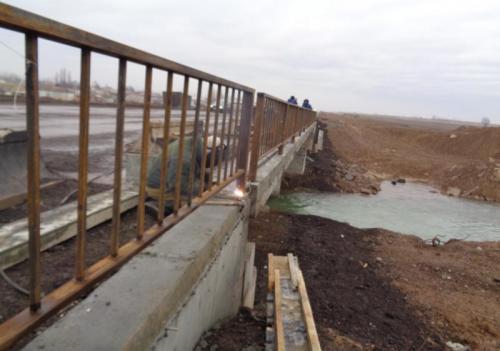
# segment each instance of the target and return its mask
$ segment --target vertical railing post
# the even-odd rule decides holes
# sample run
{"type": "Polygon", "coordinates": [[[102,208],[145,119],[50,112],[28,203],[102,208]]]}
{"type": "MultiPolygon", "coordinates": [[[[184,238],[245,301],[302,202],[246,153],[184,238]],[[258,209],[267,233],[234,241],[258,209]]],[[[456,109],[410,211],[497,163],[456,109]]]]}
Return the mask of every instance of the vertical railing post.
{"type": "Polygon", "coordinates": [[[255,111],[255,117],[254,124],[253,133],[251,141],[251,150],[249,172],[248,176],[250,181],[253,182],[256,180],[258,162],[259,158],[259,154],[262,130],[262,124],[265,102],[265,95],[259,92],[257,96],[257,101],[255,111]]]}
{"type": "Polygon", "coordinates": [[[241,90],[238,90],[236,107],[235,118],[235,138],[233,139],[233,143],[231,155],[231,167],[230,174],[232,175],[234,174],[234,170],[235,160],[237,154],[237,150],[238,144],[236,143],[237,139],[239,144],[240,132],[240,131],[239,123],[240,111],[241,90]]]}
{"type": "Polygon", "coordinates": [[[172,104],[173,82],[173,72],[169,71],[167,77],[167,81],[166,94],[164,104],[164,112],[163,135],[163,140],[161,158],[160,162],[161,166],[160,173],[160,180],[158,205],[157,222],[161,223],[165,216],[165,201],[166,179],[168,172],[168,162],[169,158],[168,155],[169,151],[170,135],[171,111],[172,104]]]}
{"type": "Polygon", "coordinates": [[[150,136],[150,114],[152,90],[152,84],[153,66],[146,66],[145,81],[143,116],[143,128],[142,135],[141,156],[140,173],[139,190],[137,212],[137,230],[136,237],[138,240],[142,240],[145,228],[145,210],[146,188],[148,165],[148,160],[150,136]]]}
{"type": "Polygon", "coordinates": [[[225,158],[224,167],[224,175],[223,179],[225,180],[227,179],[229,162],[232,162],[231,156],[232,152],[232,147],[231,143],[234,139],[233,121],[234,103],[235,94],[235,90],[236,89],[232,88],[230,104],[230,106],[229,123],[227,135],[227,153],[224,153],[224,160],[225,158]]]}
{"type": "Polygon", "coordinates": [[[193,134],[191,146],[191,157],[189,173],[188,186],[188,197],[187,202],[188,206],[192,206],[192,200],[194,188],[194,182],[195,170],[197,166],[197,158],[202,156],[197,154],[198,146],[198,141],[200,112],[201,104],[202,84],[202,80],[199,78],[198,82],[195,112],[195,117],[193,129],[193,134]]]}
{"type": "Polygon", "coordinates": [[[118,83],[117,100],[117,112],[116,125],[115,146],[114,181],[113,203],[112,216],[112,228],[110,248],[110,252],[112,256],[116,256],[118,252],[120,224],[120,216],[121,212],[120,208],[121,194],[121,173],[122,163],[123,141],[124,118],[125,112],[126,86],[126,77],[127,63],[126,59],[122,58],[119,61],[118,83]]]}
{"type": "Polygon", "coordinates": [[[210,123],[210,117],[212,96],[213,84],[212,82],[209,82],[208,93],[206,105],[206,114],[204,126],[203,147],[203,154],[201,164],[200,185],[199,196],[201,196],[205,190],[205,181],[206,169],[207,157],[208,139],[210,123]]]}
{"type": "Polygon", "coordinates": [[[78,179],[78,196],[77,219],[77,238],[75,263],[75,279],[80,280],[84,279],[85,265],[84,260],[85,256],[86,226],[87,194],[88,187],[87,183],[88,173],[88,150],[89,128],[89,113],[90,91],[90,82],[91,72],[90,68],[91,62],[91,51],[84,47],[81,52],[81,68],[80,91],[79,142],[79,156],[78,179]]]}
{"type": "Polygon", "coordinates": [[[283,122],[281,126],[280,146],[279,147],[278,152],[279,156],[283,154],[284,145],[287,138],[287,122],[288,116],[289,106],[287,103],[284,108],[283,122]]]}
{"type": "Polygon", "coordinates": [[[174,200],[173,207],[174,205],[174,214],[178,216],[178,211],[182,204],[182,180],[184,164],[184,144],[187,113],[187,108],[189,89],[189,76],[185,75],[184,78],[184,83],[182,99],[181,114],[181,118],[179,136],[178,143],[178,155],[176,167],[175,187],[174,200]]]}
{"type": "Polygon", "coordinates": [[[237,183],[238,188],[243,191],[246,189],[246,181],[248,162],[248,158],[250,138],[252,116],[253,110],[254,92],[245,91],[243,94],[242,109],[241,113],[240,130],[240,137],[238,147],[237,170],[243,170],[245,173],[238,178],[237,183]]]}
{"type": "Polygon", "coordinates": [[[41,273],[40,250],[41,241],[40,236],[40,157],[39,112],[38,65],[38,37],[32,34],[26,34],[25,40],[26,70],[26,117],[28,138],[27,169],[27,191],[29,244],[29,264],[30,282],[29,286],[30,300],[30,308],[33,312],[40,308],[41,288],[41,273]]]}
{"type": "Polygon", "coordinates": [[[226,125],[228,101],[229,88],[227,85],[225,89],[224,99],[223,112],[223,116],[221,128],[220,143],[220,149],[218,152],[217,178],[217,185],[219,185],[221,181],[223,161],[224,155],[224,141],[226,130],[226,125]]]}
{"type": "Polygon", "coordinates": [[[296,128],[297,112],[297,108],[298,107],[294,106],[292,112],[291,131],[292,136],[291,141],[293,143],[295,143],[296,133],[296,128]]]}

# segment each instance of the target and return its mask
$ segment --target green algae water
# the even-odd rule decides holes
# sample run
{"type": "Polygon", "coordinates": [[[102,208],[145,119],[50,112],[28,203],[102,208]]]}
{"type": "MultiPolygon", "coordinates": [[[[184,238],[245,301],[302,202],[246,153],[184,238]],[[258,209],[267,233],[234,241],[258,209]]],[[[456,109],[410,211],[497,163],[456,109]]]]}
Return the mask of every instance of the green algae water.
{"type": "Polygon", "coordinates": [[[357,194],[311,193],[297,193],[271,198],[267,204],[272,208],[291,213],[316,215],[342,222],[346,222],[358,228],[382,228],[402,233],[415,235],[425,239],[430,239],[437,236],[443,241],[451,239],[461,239],[471,241],[500,241],[500,204],[476,201],[445,196],[436,192],[432,187],[415,183],[399,184],[395,186],[388,182],[383,182],[379,193],[372,196],[365,196],[357,194]]]}

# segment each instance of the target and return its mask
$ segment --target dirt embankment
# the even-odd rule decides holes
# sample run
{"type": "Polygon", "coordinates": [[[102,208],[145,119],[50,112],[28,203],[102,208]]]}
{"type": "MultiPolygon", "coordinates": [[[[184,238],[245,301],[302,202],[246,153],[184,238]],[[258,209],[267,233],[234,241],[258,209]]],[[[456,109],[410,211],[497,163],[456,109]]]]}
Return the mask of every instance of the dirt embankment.
{"type": "Polygon", "coordinates": [[[355,193],[360,192],[368,195],[377,193],[380,189],[380,178],[362,166],[345,160],[340,158],[334,153],[332,144],[328,135],[329,133],[328,124],[319,122],[325,134],[323,149],[316,153],[308,156],[307,166],[304,175],[291,175],[285,174],[282,181],[281,192],[296,191],[310,191],[333,192],[355,193]]]}
{"type": "Polygon", "coordinates": [[[397,118],[382,118],[345,114],[322,113],[321,120],[327,124],[333,154],[348,163],[357,165],[384,179],[399,177],[425,182],[437,187],[444,193],[451,195],[491,201],[500,201],[500,127],[485,128],[454,123],[442,123],[430,120],[397,118]]]}

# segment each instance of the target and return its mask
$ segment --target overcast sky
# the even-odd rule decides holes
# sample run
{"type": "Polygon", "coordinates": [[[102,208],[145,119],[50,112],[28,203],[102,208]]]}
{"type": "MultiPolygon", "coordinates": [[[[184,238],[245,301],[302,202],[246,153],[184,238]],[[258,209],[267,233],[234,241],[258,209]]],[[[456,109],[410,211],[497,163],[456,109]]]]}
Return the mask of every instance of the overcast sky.
{"type": "MultiPolygon", "coordinates": [[[[307,96],[316,109],[331,111],[354,111],[430,117],[437,116],[478,121],[483,115],[500,124],[500,0],[404,0],[246,1],[224,0],[213,1],[125,0],[102,1],[22,0],[5,2],[13,5],[244,84],[283,98],[293,93],[301,100],[307,96]]],[[[52,77],[59,68],[66,67],[72,70],[73,77],[78,78],[79,51],[42,42],[40,58],[41,76],[52,77]]],[[[116,85],[116,61],[97,58],[93,62],[92,80],[116,85]]],[[[1,71],[14,71],[22,73],[22,59],[0,44],[1,71]]],[[[1,29],[0,41],[23,53],[22,37],[1,29]]],[[[139,67],[132,67],[128,83],[141,89],[143,72],[139,67]]],[[[159,91],[164,85],[161,79],[155,79],[155,89],[159,91]]]]}

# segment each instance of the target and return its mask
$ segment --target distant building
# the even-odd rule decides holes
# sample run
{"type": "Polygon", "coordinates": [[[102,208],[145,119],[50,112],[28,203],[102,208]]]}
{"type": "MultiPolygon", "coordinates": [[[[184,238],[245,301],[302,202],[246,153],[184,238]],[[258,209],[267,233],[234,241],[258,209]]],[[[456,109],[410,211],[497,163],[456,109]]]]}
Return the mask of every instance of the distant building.
{"type": "Polygon", "coordinates": [[[55,90],[40,90],[39,93],[39,97],[42,98],[48,98],[56,100],[67,101],[74,101],[76,98],[75,93],[71,91],[55,90]]]}
{"type": "MultiPolygon", "coordinates": [[[[172,92],[172,109],[180,109],[182,106],[183,93],[181,92],[172,92]]],[[[191,106],[192,98],[189,94],[187,97],[187,107],[190,108],[191,106]]],[[[166,92],[163,92],[163,99],[165,102],[166,98],[166,92]]]]}

